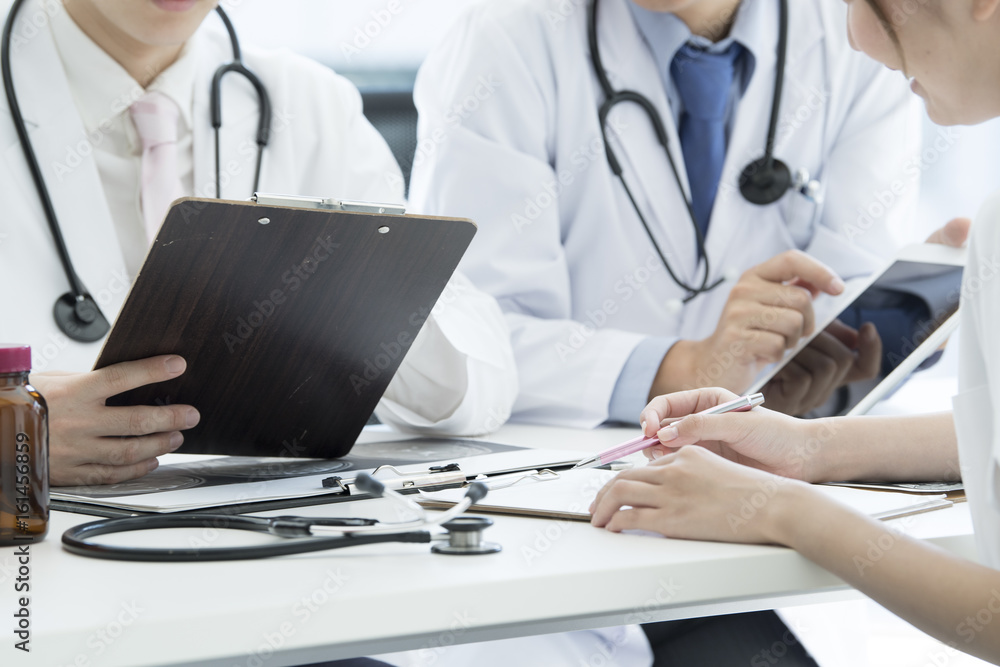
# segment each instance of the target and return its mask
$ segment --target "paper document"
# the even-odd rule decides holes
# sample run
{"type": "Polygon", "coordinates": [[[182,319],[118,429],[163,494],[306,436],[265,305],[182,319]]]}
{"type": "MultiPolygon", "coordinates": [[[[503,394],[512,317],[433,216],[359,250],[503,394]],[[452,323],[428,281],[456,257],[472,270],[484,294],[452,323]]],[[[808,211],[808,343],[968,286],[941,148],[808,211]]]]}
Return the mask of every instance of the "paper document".
{"type": "MultiPolygon", "coordinates": [[[[491,490],[483,500],[469,509],[475,512],[590,521],[589,506],[600,489],[619,473],[597,469],[579,469],[558,472],[558,478],[542,480],[526,479],[512,486],[491,490]]],[[[914,494],[817,485],[824,494],[865,514],[884,520],[951,506],[951,502],[942,495],[914,494]]],[[[420,504],[430,509],[443,509],[457,503],[464,495],[464,489],[450,489],[441,491],[420,493],[420,504]]]]}
{"type": "MultiPolygon", "coordinates": [[[[338,475],[349,484],[359,472],[373,473],[376,466],[384,465],[375,476],[391,487],[398,474],[383,467],[391,461],[398,473],[426,477],[430,466],[457,463],[460,472],[467,477],[525,467],[541,468],[559,463],[570,465],[587,453],[521,448],[478,441],[457,441],[448,442],[444,450],[438,447],[441,458],[403,465],[398,462],[400,458],[376,460],[375,447],[387,448],[388,443],[355,447],[359,454],[352,460],[338,459],[250,459],[243,457],[214,458],[204,462],[164,466],[146,477],[117,485],[86,487],[64,487],[51,490],[53,499],[124,510],[146,512],[173,512],[241,504],[343,494],[343,489],[323,487],[323,479],[338,475]]],[[[398,446],[413,448],[413,444],[408,441],[398,446]]],[[[447,478],[453,483],[455,475],[450,473],[447,478]]]]}

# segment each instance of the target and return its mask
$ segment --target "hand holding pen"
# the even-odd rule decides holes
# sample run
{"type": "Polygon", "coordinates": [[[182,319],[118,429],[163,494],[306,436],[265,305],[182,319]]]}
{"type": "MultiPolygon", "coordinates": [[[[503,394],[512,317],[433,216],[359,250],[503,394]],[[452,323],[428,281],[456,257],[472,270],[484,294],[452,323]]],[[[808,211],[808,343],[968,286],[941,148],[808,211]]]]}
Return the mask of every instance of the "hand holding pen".
{"type": "MultiPolygon", "coordinates": [[[[661,419],[654,408],[648,416],[655,400],[643,413],[644,434],[577,462],[573,469],[588,468],[606,464],[639,451],[661,444],[661,436],[670,433],[669,429],[673,428],[672,436],[676,437],[677,430],[672,425],[685,417],[682,416],[661,419]],[[646,432],[653,424],[661,426],[651,435],[647,435],[646,432]]],[[[710,406],[697,412],[700,415],[715,415],[733,412],[742,412],[751,410],[765,402],[762,394],[758,393],[748,396],[740,397],[710,406]]],[[[669,401],[670,396],[679,396],[677,393],[669,396],[658,397],[669,401]]],[[[681,392],[682,395],[689,392],[681,392]]]]}

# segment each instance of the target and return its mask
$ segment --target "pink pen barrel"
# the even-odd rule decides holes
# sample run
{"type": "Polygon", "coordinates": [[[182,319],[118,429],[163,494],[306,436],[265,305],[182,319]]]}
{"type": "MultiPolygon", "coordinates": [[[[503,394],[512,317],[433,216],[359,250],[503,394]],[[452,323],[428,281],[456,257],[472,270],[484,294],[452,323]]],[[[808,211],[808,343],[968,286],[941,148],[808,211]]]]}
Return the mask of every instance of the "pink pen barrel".
{"type": "Polygon", "coordinates": [[[602,465],[647,448],[660,442],[657,436],[650,437],[640,436],[612,448],[602,452],[600,460],[602,465]]]}
{"type": "MultiPolygon", "coordinates": [[[[647,437],[641,435],[633,439],[622,443],[606,450],[599,454],[600,465],[606,464],[639,451],[660,443],[658,436],[647,437]]],[[[730,412],[745,412],[751,410],[764,402],[763,394],[758,393],[750,396],[744,396],[718,405],[702,411],[696,414],[708,415],[713,414],[722,414],[730,412]]],[[[660,425],[669,426],[685,418],[680,417],[660,425]]]]}

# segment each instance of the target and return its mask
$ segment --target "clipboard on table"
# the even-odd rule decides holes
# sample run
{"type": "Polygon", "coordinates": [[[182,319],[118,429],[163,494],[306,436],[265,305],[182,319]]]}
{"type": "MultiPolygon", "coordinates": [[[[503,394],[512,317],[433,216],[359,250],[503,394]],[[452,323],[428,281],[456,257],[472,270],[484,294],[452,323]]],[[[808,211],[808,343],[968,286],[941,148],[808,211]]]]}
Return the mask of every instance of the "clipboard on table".
{"type": "Polygon", "coordinates": [[[249,202],[186,198],[175,202],[156,236],[94,367],[163,354],[179,354],[188,361],[185,374],[168,382],[146,386],[109,398],[108,405],[192,404],[202,413],[199,425],[186,431],[181,453],[334,458],[348,453],[474,236],[477,227],[470,220],[406,215],[401,206],[316,198],[258,194],[249,202]]]}
{"type": "MultiPolygon", "coordinates": [[[[490,491],[482,501],[471,506],[470,512],[586,522],[590,521],[589,506],[599,489],[616,476],[616,472],[597,469],[561,471],[558,479],[521,484],[490,491]]],[[[817,489],[836,500],[878,520],[890,520],[950,507],[955,503],[943,494],[932,495],[821,485],[815,485],[817,489]]],[[[461,493],[455,489],[421,494],[419,502],[424,508],[442,510],[452,507],[460,499],[461,493]]]]}

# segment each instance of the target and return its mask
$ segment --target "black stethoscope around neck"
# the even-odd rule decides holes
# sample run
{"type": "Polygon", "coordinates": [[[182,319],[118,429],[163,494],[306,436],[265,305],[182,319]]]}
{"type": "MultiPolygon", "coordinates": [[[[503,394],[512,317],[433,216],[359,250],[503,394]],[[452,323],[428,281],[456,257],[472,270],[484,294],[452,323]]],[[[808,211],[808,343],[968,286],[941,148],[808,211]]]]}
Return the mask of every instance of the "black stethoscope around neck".
{"type": "MultiPolygon", "coordinates": [[[[94,342],[102,339],[110,329],[108,321],[81,281],[74,268],[41,170],[31,144],[15,93],[10,62],[10,45],[15,19],[25,0],[15,0],[8,14],[0,43],[0,64],[7,101],[19,141],[51,231],[58,255],[71,289],[56,300],[52,313],[59,329],[71,339],[80,342],[94,342]]],[[[258,191],[263,152],[269,141],[271,118],[271,107],[269,97],[261,80],[243,64],[239,42],[232,23],[221,7],[215,7],[229,35],[233,53],[233,61],[219,67],[212,78],[210,104],[211,120],[215,136],[215,170],[216,198],[221,192],[220,155],[220,132],[222,124],[221,97],[222,78],[229,72],[235,72],[245,77],[254,88],[258,96],[259,118],[256,139],[258,148],[253,191],[258,191]]]]}
{"type": "MultiPolygon", "coordinates": [[[[591,0],[587,20],[588,41],[592,65],[605,98],[598,110],[603,142],[611,170],[620,181],[645,231],[672,280],[687,293],[681,303],[687,303],[699,295],[713,290],[726,280],[722,276],[709,284],[710,270],[704,235],[696,221],[691,201],[685,194],[676,164],[669,149],[667,133],[663,120],[652,102],[642,94],[632,90],[615,90],[610,82],[600,54],[597,32],[598,0],[591,0]],[[658,142],[663,148],[687,209],[690,220],[694,228],[699,257],[704,259],[702,277],[699,285],[688,284],[675,273],[655,238],[623,175],[623,169],[608,140],[607,125],[608,115],[615,106],[626,102],[635,104],[644,110],[652,125],[658,142]]],[[[786,164],[774,156],[774,149],[786,61],[788,26],[788,11],[787,0],[780,0],[779,27],[775,84],[764,156],[748,164],[741,173],[739,180],[740,192],[746,200],[757,205],[766,205],[776,202],[790,189],[797,189],[813,200],[819,190],[819,183],[810,180],[807,173],[801,170],[794,177],[786,164]]]]}

